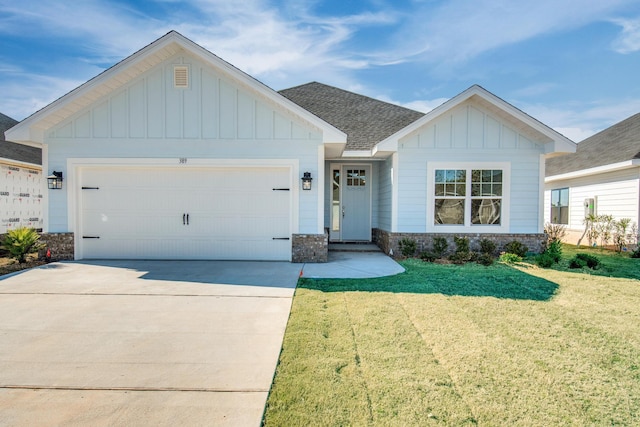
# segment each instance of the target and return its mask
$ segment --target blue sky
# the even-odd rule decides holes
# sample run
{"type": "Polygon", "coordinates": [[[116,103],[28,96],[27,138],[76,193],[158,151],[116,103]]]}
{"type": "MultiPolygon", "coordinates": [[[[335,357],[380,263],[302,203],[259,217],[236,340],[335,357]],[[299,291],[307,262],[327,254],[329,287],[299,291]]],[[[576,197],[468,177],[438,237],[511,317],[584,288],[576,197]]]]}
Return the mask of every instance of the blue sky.
{"type": "Polygon", "coordinates": [[[0,112],[21,120],[171,30],[179,32],[277,91],[314,80],[426,112],[476,83],[577,142],[633,114],[640,112],[640,2],[636,0],[303,0],[193,0],[188,2],[175,0],[78,0],[73,2],[56,0],[0,0],[0,112]]]}

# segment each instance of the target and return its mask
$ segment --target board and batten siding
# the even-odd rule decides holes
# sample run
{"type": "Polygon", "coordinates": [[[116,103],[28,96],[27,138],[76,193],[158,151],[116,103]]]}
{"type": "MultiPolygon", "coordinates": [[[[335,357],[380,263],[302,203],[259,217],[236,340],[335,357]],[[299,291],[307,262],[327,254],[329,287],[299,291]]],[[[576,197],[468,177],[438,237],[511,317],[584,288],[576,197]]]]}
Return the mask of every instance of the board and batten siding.
{"type": "Polygon", "coordinates": [[[640,168],[633,168],[624,170],[598,174],[565,180],[555,181],[546,184],[544,210],[545,222],[550,222],[551,200],[551,191],[556,189],[569,188],[569,223],[566,227],[571,230],[584,230],[584,199],[592,198],[596,199],[595,213],[599,215],[613,215],[615,219],[630,218],[638,225],[640,218],[640,168]]]}
{"type": "MultiPolygon", "coordinates": [[[[400,141],[398,151],[398,223],[396,232],[425,232],[432,222],[433,218],[427,218],[427,203],[434,203],[427,200],[427,186],[433,184],[427,175],[427,169],[430,162],[441,164],[473,163],[482,168],[483,164],[502,163],[510,165],[510,194],[502,196],[509,197],[509,228],[504,232],[513,233],[539,233],[542,214],[539,204],[541,188],[540,163],[544,152],[544,145],[531,139],[515,130],[508,124],[484,110],[479,106],[464,103],[446,113],[400,141]]],[[[491,232],[490,227],[476,228],[470,227],[468,232],[491,232]]]]}
{"type": "MultiPolygon", "coordinates": [[[[193,159],[296,159],[300,173],[307,171],[318,177],[319,147],[322,143],[322,131],[299,119],[285,108],[259,95],[230,76],[189,55],[183,53],[167,60],[131,81],[125,86],[90,105],[69,119],[46,132],[45,142],[48,146],[48,169],[66,171],[68,159],[94,158],[163,159],[171,158],[188,160],[193,159]],[[188,88],[174,88],[173,71],[175,65],[188,65],[190,83],[188,88]]],[[[318,233],[318,197],[316,191],[323,191],[320,184],[311,191],[299,192],[299,229],[293,233],[318,233]]],[[[49,192],[50,203],[49,232],[68,232],[67,191],[49,192]]],[[[300,177],[293,177],[296,186],[300,177]]]]}

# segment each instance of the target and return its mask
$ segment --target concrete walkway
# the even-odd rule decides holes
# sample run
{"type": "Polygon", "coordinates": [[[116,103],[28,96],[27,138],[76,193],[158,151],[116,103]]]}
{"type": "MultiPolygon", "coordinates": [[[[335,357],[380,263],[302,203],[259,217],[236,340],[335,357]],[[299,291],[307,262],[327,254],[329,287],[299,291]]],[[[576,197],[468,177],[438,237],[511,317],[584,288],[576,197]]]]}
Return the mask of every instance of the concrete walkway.
{"type": "Polygon", "coordinates": [[[381,253],[350,254],[332,254],[328,264],[300,264],[264,262],[181,261],[109,261],[56,263],[0,278],[0,426],[105,426],[120,425],[259,426],[279,355],[298,277],[369,277],[373,274],[396,274],[402,268],[381,253]]]}

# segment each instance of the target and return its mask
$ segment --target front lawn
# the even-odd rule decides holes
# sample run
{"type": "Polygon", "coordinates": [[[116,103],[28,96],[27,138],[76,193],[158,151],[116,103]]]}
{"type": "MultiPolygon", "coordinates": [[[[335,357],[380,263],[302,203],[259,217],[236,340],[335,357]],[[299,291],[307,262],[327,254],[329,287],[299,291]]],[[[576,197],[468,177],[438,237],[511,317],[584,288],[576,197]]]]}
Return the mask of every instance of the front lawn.
{"type": "Polygon", "coordinates": [[[577,249],[565,246],[563,262],[554,269],[544,270],[526,262],[518,266],[438,265],[415,260],[403,261],[407,272],[397,276],[371,280],[301,280],[295,296],[279,365],[268,401],[264,421],[266,426],[407,425],[639,425],[640,420],[640,260],[608,252],[592,251],[604,264],[600,270],[569,270],[566,265],[577,249]]]}

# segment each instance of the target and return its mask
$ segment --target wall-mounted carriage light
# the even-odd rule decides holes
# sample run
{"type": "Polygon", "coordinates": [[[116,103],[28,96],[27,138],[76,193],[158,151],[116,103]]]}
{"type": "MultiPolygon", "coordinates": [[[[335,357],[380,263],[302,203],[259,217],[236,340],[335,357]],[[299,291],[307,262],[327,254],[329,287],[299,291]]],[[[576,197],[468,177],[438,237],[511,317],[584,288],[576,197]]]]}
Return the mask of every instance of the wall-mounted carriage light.
{"type": "Polygon", "coordinates": [[[302,182],[302,189],[305,190],[311,190],[312,186],[312,182],[311,173],[309,172],[304,172],[304,176],[301,178],[302,182]]]}
{"type": "Polygon", "coordinates": [[[48,188],[51,189],[62,189],[63,176],[63,172],[52,171],[52,175],[51,175],[47,177],[48,184],[48,188]]]}

